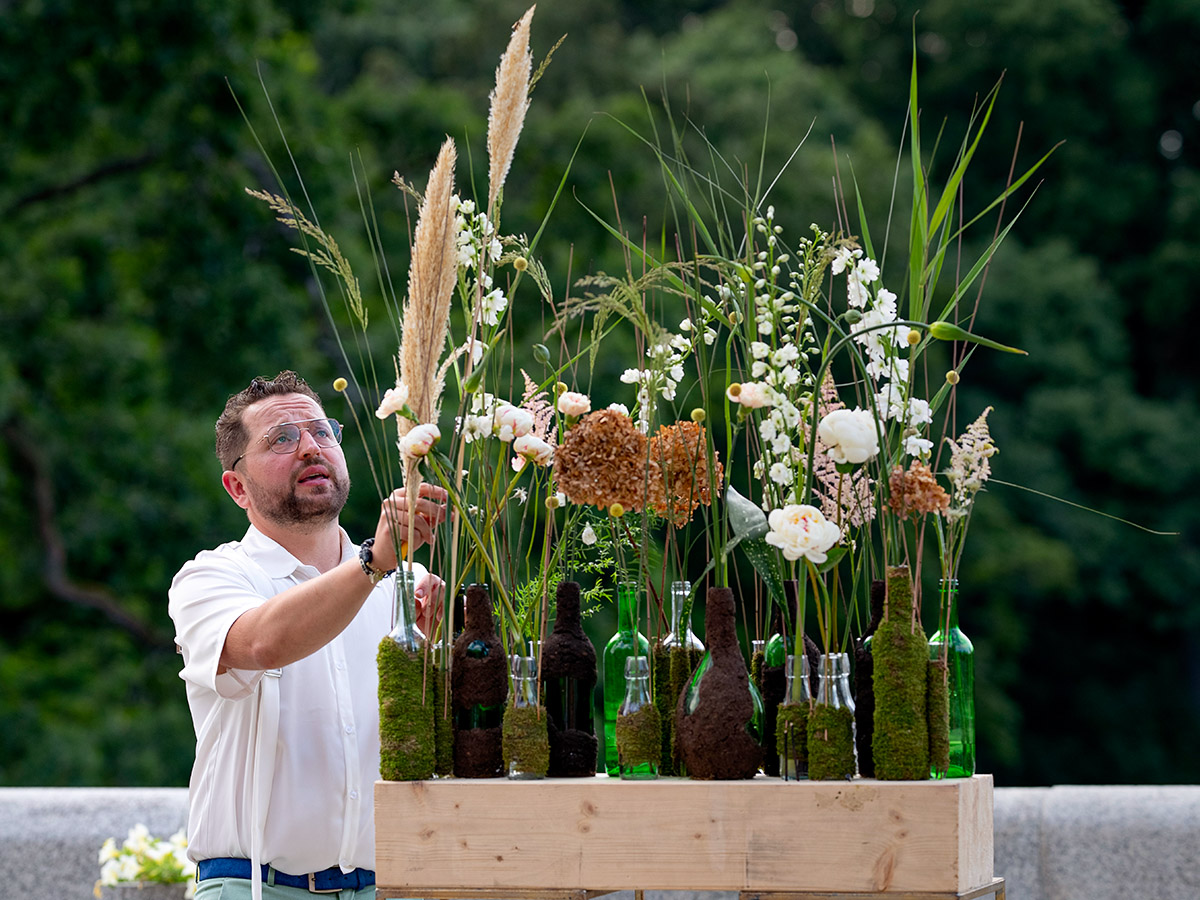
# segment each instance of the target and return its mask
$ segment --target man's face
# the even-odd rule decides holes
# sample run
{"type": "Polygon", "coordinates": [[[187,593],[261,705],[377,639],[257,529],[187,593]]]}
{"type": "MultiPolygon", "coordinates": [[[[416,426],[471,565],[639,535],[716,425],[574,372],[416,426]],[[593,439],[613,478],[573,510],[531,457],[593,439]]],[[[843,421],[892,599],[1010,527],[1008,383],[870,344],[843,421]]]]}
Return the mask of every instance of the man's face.
{"type": "Polygon", "coordinates": [[[256,515],[284,527],[318,526],[337,519],[348,498],[350,481],[340,446],[321,447],[306,424],[300,424],[300,442],[288,453],[274,452],[263,437],[274,426],[286,423],[302,423],[324,417],[325,413],[315,401],[301,394],[288,394],[269,397],[250,406],[243,412],[243,420],[249,439],[243,458],[235,465],[233,473],[244,488],[240,495],[226,482],[231,494],[250,514],[252,522],[256,515]]]}

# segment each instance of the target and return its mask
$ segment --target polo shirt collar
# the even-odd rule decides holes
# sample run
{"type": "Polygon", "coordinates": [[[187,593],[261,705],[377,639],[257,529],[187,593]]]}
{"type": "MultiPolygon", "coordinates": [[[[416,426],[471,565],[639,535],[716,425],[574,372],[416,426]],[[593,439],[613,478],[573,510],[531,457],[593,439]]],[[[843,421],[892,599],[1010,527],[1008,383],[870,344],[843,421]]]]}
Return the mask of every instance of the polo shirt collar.
{"type": "MultiPolygon", "coordinates": [[[[297,569],[306,566],[275,541],[265,535],[254,526],[250,525],[242,541],[242,546],[271,579],[290,577],[297,569]]],[[[344,529],[339,526],[342,547],[341,558],[342,563],[355,556],[358,548],[353,543],[344,529]]]]}

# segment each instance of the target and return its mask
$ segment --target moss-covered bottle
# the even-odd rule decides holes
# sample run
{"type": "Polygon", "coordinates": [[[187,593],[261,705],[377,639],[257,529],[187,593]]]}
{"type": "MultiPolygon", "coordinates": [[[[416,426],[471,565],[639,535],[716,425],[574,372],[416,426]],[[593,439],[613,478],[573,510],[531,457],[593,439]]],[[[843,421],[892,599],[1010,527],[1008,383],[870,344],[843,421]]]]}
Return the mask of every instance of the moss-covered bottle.
{"type": "Polygon", "coordinates": [[[807,745],[810,778],[817,780],[852,778],[856,773],[856,757],[854,737],[854,705],[849,690],[849,657],[844,652],[822,655],[820,664],[818,693],[808,720],[807,745]]]}
{"type": "Polygon", "coordinates": [[[423,651],[424,637],[416,627],[414,611],[415,580],[411,571],[400,569],[395,578],[395,597],[393,607],[393,629],[381,641],[378,651],[378,696],[380,707],[380,773],[383,780],[420,780],[432,778],[436,766],[435,707],[438,701],[435,679],[427,678],[423,651]]]}
{"type": "Polygon", "coordinates": [[[659,772],[663,775],[686,775],[674,736],[674,711],[679,698],[705,651],[704,645],[694,633],[691,626],[692,594],[690,581],[673,581],[670,587],[671,630],[654,649],[654,671],[653,688],[655,705],[659,712],[662,728],[662,761],[659,772]]]}
{"type": "Polygon", "coordinates": [[[929,648],[918,615],[918,608],[908,567],[898,566],[888,568],[884,617],[871,640],[875,705],[872,751],[876,777],[882,780],[924,780],[929,778],[930,769],[926,690],[929,648]]]}
{"type": "Polygon", "coordinates": [[[775,726],[775,737],[778,762],[775,773],[788,781],[808,778],[807,725],[812,699],[809,676],[809,663],[807,655],[796,656],[789,653],[785,663],[785,688],[782,700],[778,705],[775,726]]]}
{"type": "Polygon", "coordinates": [[[626,658],[625,671],[626,692],[618,713],[615,731],[618,751],[620,778],[628,780],[645,780],[657,778],[661,759],[661,719],[650,697],[649,657],[636,655],[626,658]]]}
{"type": "Polygon", "coordinates": [[[536,661],[533,656],[515,655],[510,657],[511,689],[510,699],[505,708],[502,726],[504,759],[509,779],[538,779],[546,776],[549,766],[549,747],[546,710],[537,704],[536,693],[537,684],[536,661]]]}

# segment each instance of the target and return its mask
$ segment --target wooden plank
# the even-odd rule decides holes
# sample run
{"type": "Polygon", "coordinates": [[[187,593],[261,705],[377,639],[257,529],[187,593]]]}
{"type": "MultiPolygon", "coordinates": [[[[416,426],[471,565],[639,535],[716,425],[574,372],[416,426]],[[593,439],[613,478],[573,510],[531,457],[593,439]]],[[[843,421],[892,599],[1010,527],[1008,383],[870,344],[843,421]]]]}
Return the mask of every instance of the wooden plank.
{"type": "Polygon", "coordinates": [[[706,782],[671,779],[637,782],[606,778],[529,781],[451,779],[410,783],[376,783],[376,869],[379,886],[411,896],[431,896],[430,890],[539,891],[692,890],[878,892],[967,892],[992,882],[992,779],[987,775],[930,782],[783,782],[762,777],[750,781],[706,782]]]}

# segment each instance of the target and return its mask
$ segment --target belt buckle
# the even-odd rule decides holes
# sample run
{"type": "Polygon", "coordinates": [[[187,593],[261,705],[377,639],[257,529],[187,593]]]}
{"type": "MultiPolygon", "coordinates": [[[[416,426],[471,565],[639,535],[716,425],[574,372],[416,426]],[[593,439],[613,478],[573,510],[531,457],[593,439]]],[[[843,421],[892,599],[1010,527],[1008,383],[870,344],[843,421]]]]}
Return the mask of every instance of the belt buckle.
{"type": "Polygon", "coordinates": [[[324,894],[337,893],[342,889],[337,887],[325,889],[319,889],[316,885],[316,873],[309,873],[307,876],[308,886],[307,888],[310,893],[319,894],[324,894]]]}

